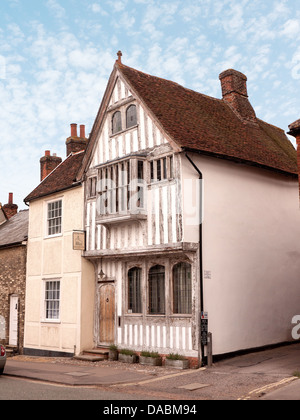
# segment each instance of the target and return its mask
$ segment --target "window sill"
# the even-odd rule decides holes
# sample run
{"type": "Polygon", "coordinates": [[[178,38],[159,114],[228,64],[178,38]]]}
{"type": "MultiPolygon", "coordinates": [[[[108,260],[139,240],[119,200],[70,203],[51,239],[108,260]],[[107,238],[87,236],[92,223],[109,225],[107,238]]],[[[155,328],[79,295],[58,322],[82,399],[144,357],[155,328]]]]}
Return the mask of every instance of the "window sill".
{"type": "Polygon", "coordinates": [[[115,214],[117,215],[112,214],[100,216],[98,216],[96,222],[99,224],[107,225],[124,223],[132,221],[133,222],[139,221],[147,219],[147,215],[143,213],[128,213],[124,214],[115,214]]]}
{"type": "Polygon", "coordinates": [[[109,135],[110,139],[111,139],[120,135],[126,132],[130,132],[128,131],[136,129],[138,128],[138,124],[137,124],[133,126],[128,128],[122,129],[122,130],[115,133],[112,133],[109,135]]]}
{"type": "Polygon", "coordinates": [[[50,235],[45,236],[44,239],[58,238],[63,236],[63,234],[61,233],[58,234],[50,235]]]}
{"type": "Polygon", "coordinates": [[[43,319],[42,318],[41,323],[48,324],[60,324],[61,322],[62,321],[53,319],[51,320],[43,319]]]}

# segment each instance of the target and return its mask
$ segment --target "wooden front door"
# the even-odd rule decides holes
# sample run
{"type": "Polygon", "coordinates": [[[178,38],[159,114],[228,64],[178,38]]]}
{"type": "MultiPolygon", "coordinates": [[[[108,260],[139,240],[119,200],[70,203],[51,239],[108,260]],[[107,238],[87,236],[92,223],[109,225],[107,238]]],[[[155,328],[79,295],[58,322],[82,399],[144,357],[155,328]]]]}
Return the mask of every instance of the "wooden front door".
{"type": "Polygon", "coordinates": [[[100,316],[99,340],[101,344],[107,344],[114,343],[115,339],[115,290],[114,285],[109,283],[110,284],[103,284],[100,288],[100,307],[99,314],[100,316]]]}

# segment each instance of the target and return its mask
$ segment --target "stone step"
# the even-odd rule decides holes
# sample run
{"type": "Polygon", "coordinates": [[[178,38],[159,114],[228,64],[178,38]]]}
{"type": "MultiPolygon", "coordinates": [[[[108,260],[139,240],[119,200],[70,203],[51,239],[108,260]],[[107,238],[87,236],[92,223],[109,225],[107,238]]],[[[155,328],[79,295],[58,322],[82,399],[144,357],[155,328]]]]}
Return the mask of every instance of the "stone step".
{"type": "Polygon", "coordinates": [[[84,350],[83,353],[86,354],[91,354],[104,355],[108,355],[109,353],[109,348],[103,347],[96,347],[98,348],[88,349],[84,350]]]}
{"type": "Polygon", "coordinates": [[[87,349],[83,351],[80,355],[72,357],[76,360],[93,361],[93,362],[107,360],[108,358],[109,353],[109,349],[107,348],[95,348],[91,349],[87,349]]]}
{"type": "Polygon", "coordinates": [[[94,362],[106,360],[107,358],[104,356],[98,356],[86,354],[80,354],[82,355],[75,356],[72,358],[76,360],[89,361],[94,362]]]}
{"type": "Polygon", "coordinates": [[[18,355],[18,347],[10,345],[7,345],[5,346],[7,357],[12,357],[16,355],[17,353],[18,355]]]}

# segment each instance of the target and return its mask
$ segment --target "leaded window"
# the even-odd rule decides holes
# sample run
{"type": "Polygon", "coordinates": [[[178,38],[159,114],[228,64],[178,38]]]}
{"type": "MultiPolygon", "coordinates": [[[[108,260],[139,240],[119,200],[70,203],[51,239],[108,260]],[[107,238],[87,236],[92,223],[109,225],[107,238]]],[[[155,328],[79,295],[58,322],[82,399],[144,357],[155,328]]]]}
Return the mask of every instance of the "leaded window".
{"type": "Polygon", "coordinates": [[[112,119],[112,134],[118,133],[118,132],[122,131],[122,122],[121,113],[122,112],[118,111],[114,113],[112,119]]]}
{"type": "Polygon", "coordinates": [[[142,279],[141,278],[142,269],[137,267],[132,267],[128,272],[128,312],[133,313],[142,313],[142,302],[141,283],[142,279]]]}
{"type": "Polygon", "coordinates": [[[137,123],[137,118],[136,107],[135,105],[131,105],[127,108],[126,113],[126,128],[129,128],[135,126],[137,123]]]}
{"type": "Polygon", "coordinates": [[[165,314],[165,266],[157,265],[150,268],[149,273],[149,314],[165,314]]]}
{"type": "Polygon", "coordinates": [[[173,268],[173,312],[179,314],[192,314],[192,293],[191,270],[191,265],[187,263],[177,263],[173,268]]]}

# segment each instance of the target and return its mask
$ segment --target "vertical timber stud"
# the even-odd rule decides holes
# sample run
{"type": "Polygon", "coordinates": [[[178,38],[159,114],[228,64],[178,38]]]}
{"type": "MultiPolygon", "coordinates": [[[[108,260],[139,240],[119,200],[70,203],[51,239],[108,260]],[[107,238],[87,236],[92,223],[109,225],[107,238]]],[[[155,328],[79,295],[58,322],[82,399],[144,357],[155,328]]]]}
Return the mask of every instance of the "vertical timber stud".
{"type": "Polygon", "coordinates": [[[199,228],[199,269],[200,285],[199,289],[200,307],[200,312],[197,318],[198,318],[198,363],[199,367],[204,365],[204,346],[201,334],[201,314],[203,313],[204,309],[203,286],[203,258],[202,253],[203,255],[202,248],[202,207],[202,183],[203,177],[201,172],[189,156],[185,152],[185,156],[197,172],[199,176],[200,183],[200,192],[199,196],[200,204],[199,209],[200,213],[199,228]]]}

